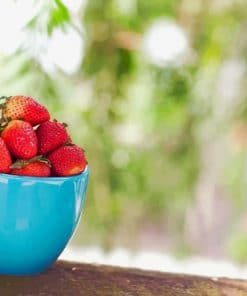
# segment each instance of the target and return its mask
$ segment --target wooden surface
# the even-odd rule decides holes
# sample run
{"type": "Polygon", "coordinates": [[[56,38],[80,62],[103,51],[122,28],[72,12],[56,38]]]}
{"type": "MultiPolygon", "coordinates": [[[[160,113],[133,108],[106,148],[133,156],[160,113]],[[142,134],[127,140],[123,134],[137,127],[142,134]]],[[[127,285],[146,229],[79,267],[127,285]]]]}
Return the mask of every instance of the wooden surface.
{"type": "Polygon", "coordinates": [[[152,272],[114,267],[73,263],[59,261],[48,271],[40,275],[31,277],[18,277],[0,276],[0,296],[27,296],[36,295],[43,296],[47,295],[51,296],[55,295],[78,296],[82,295],[91,296],[147,296],[151,295],[178,296],[188,295],[193,296],[215,296],[222,295],[224,296],[247,295],[247,282],[238,280],[231,280],[180,275],[165,273],[152,272]]]}

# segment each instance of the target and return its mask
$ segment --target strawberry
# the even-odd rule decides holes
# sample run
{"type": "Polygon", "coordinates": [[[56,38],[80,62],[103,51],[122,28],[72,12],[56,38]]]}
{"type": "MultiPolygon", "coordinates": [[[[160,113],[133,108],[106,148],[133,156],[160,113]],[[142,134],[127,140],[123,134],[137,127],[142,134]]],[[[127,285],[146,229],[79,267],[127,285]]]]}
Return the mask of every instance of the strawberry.
{"type": "Polygon", "coordinates": [[[11,120],[4,129],[1,135],[5,142],[11,154],[17,158],[25,159],[29,159],[37,155],[37,138],[33,128],[30,123],[19,120],[11,120]]]}
{"type": "Polygon", "coordinates": [[[51,175],[51,171],[50,166],[48,161],[38,156],[30,160],[24,161],[26,160],[19,160],[14,163],[11,167],[11,174],[16,175],[23,176],[42,177],[48,177],[51,175]]]}
{"type": "Polygon", "coordinates": [[[1,154],[0,163],[0,173],[9,173],[10,171],[10,166],[12,163],[12,161],[10,153],[3,139],[1,137],[0,140],[0,150],[1,154]]]}
{"type": "Polygon", "coordinates": [[[79,174],[85,170],[87,163],[87,161],[83,150],[79,147],[75,145],[69,145],[67,146],[63,146],[52,152],[48,157],[49,160],[52,166],[52,170],[54,175],[59,176],[69,176],[79,174]]]}
{"type": "Polygon", "coordinates": [[[41,123],[46,121],[50,119],[50,115],[47,109],[36,101],[31,97],[18,95],[19,96],[13,96],[7,97],[5,102],[1,106],[3,119],[7,120],[12,119],[10,120],[18,119],[23,120],[28,122],[33,126],[41,123]]]}
{"type": "Polygon", "coordinates": [[[38,140],[38,150],[39,154],[45,155],[46,154],[53,151],[54,150],[66,143],[70,141],[65,125],[54,120],[55,121],[48,121],[41,124],[36,131],[38,140]]]}

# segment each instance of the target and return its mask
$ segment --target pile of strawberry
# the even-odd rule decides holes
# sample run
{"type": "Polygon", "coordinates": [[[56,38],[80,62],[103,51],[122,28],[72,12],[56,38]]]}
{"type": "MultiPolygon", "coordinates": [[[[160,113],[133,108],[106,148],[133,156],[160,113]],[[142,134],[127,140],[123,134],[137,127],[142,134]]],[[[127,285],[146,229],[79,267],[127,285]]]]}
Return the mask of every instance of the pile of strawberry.
{"type": "Polygon", "coordinates": [[[0,128],[0,173],[10,174],[24,176],[46,177],[55,176],[69,176],[79,174],[85,170],[87,163],[83,149],[73,144],[71,139],[66,129],[66,124],[54,120],[50,120],[50,115],[47,109],[32,98],[25,96],[13,96],[9,97],[0,97],[1,102],[0,107],[1,111],[0,128]]]}

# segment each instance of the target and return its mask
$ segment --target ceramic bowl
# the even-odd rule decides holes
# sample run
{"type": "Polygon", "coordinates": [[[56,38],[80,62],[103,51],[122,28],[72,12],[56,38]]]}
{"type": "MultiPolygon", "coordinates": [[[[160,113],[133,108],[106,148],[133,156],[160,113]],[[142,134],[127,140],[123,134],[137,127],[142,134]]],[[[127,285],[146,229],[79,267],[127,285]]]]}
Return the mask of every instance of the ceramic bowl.
{"type": "Polygon", "coordinates": [[[71,238],[79,221],[82,211],[88,182],[89,172],[88,167],[84,172],[79,175],[68,177],[53,177],[49,178],[23,177],[4,174],[0,174],[0,274],[17,275],[28,275],[40,273],[48,268],[59,256],[71,238]]]}

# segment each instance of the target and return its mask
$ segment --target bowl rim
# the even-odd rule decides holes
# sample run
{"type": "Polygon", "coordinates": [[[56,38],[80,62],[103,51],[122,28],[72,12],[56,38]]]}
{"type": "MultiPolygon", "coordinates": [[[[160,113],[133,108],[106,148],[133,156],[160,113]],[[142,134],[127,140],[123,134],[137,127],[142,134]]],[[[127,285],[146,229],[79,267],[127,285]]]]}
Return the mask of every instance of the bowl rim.
{"type": "Polygon", "coordinates": [[[23,181],[27,180],[28,181],[32,180],[35,181],[61,181],[72,180],[77,179],[89,174],[89,166],[87,165],[85,169],[82,173],[76,175],[64,177],[36,177],[26,176],[22,176],[7,174],[0,173],[0,178],[11,179],[23,181]]]}

